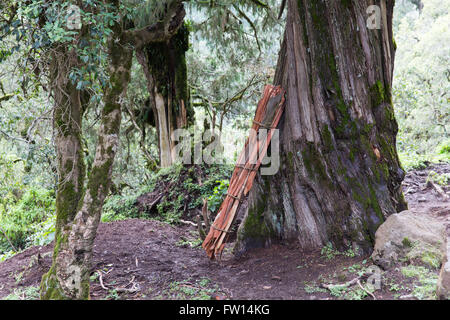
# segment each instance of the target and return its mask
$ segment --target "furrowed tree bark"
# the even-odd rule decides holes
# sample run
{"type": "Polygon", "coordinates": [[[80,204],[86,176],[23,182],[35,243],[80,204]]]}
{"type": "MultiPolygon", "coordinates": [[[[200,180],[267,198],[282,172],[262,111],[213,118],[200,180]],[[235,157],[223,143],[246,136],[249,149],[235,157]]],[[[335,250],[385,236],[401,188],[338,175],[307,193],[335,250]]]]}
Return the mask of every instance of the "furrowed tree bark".
{"type": "Polygon", "coordinates": [[[375,231],[388,215],[408,208],[400,188],[405,173],[401,168],[396,150],[397,123],[394,117],[391,93],[394,52],[392,33],[392,19],[394,0],[373,1],[369,0],[313,0],[288,0],[287,22],[275,77],[275,85],[280,85],[287,90],[285,113],[280,123],[280,156],[281,168],[275,176],[259,176],[249,196],[248,209],[239,228],[236,252],[242,252],[250,248],[268,245],[273,240],[297,241],[301,247],[310,249],[319,248],[330,242],[340,249],[352,246],[360,253],[372,251],[375,231]],[[365,10],[372,4],[378,5],[381,13],[381,29],[368,29],[366,22],[369,17],[365,10]]]}
{"type": "MultiPolygon", "coordinates": [[[[41,284],[41,299],[89,299],[89,280],[93,247],[104,201],[109,191],[114,160],[119,144],[119,134],[121,119],[121,103],[129,82],[133,50],[120,37],[120,27],[116,26],[121,41],[115,42],[115,37],[110,43],[109,51],[110,63],[110,87],[105,90],[104,99],[104,105],[98,137],[95,159],[90,172],[88,182],[84,192],[82,180],[74,187],[66,182],[62,181],[57,200],[57,221],[55,247],[53,257],[53,263],[48,273],[44,275],[41,284]],[[70,215],[66,214],[64,210],[68,211],[70,215]]],[[[80,149],[65,145],[63,140],[57,142],[57,151],[67,158],[66,154],[80,149]]],[[[84,167],[83,157],[79,157],[73,161],[75,167],[84,167]]],[[[60,170],[67,173],[67,164],[60,161],[60,170]]],[[[70,103],[70,108],[63,109],[62,114],[66,114],[74,106],[70,103]]],[[[69,118],[64,120],[70,123],[69,118]]],[[[81,130],[81,124],[77,130],[81,130]]],[[[81,133],[77,132],[79,138],[81,133]]]]}
{"type": "Polygon", "coordinates": [[[149,44],[140,48],[136,52],[137,58],[142,67],[147,80],[147,85],[149,93],[149,103],[153,113],[155,122],[150,124],[155,126],[158,136],[158,141],[160,164],[161,167],[168,167],[174,163],[176,156],[173,152],[174,148],[173,134],[174,130],[187,127],[194,120],[194,112],[190,102],[189,92],[187,85],[187,70],[185,53],[189,47],[189,32],[186,26],[183,25],[171,39],[163,42],[149,44]]]}

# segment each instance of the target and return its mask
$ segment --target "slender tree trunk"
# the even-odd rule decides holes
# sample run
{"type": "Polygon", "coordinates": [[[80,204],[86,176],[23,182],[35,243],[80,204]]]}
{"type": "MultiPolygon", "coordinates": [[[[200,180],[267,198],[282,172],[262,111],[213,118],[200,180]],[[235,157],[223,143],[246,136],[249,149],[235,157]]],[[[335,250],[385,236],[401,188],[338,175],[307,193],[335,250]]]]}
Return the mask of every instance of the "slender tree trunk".
{"type": "Polygon", "coordinates": [[[360,252],[371,252],[375,231],[388,215],[407,208],[401,189],[401,182],[404,176],[396,150],[397,123],[394,117],[391,93],[394,52],[392,29],[393,0],[374,1],[381,10],[381,29],[369,29],[365,22],[370,18],[366,11],[374,0],[332,0],[326,1],[288,0],[287,23],[274,82],[287,90],[287,103],[284,115],[280,123],[280,169],[275,176],[259,176],[249,196],[249,206],[238,233],[237,251],[268,244],[273,240],[295,240],[304,248],[319,248],[331,241],[338,249],[352,246],[360,252]]]}
{"type": "Polygon", "coordinates": [[[58,104],[55,113],[55,126],[57,134],[56,145],[58,152],[60,176],[57,203],[57,217],[55,247],[53,257],[53,263],[48,273],[44,275],[41,284],[41,299],[89,299],[89,278],[91,269],[92,249],[98,226],[104,201],[109,191],[111,183],[112,169],[119,142],[119,132],[121,120],[121,100],[126,91],[129,82],[132,57],[132,51],[122,42],[112,41],[109,49],[110,63],[110,87],[105,90],[104,107],[99,131],[95,157],[86,187],[83,191],[84,165],[84,160],[81,154],[81,117],[79,113],[80,106],[76,99],[79,91],[75,89],[68,79],[64,79],[66,86],[71,89],[69,97],[75,96],[66,104],[58,104]]]}
{"type": "Polygon", "coordinates": [[[173,164],[176,155],[173,153],[174,147],[174,142],[172,138],[174,130],[187,127],[193,120],[194,113],[190,103],[189,94],[187,86],[187,75],[185,53],[188,48],[188,29],[183,25],[173,37],[165,42],[150,44],[139,49],[136,54],[139,62],[142,66],[147,79],[148,88],[150,99],[150,105],[155,116],[155,124],[158,134],[158,142],[160,157],[160,167],[167,167],[173,164]]]}

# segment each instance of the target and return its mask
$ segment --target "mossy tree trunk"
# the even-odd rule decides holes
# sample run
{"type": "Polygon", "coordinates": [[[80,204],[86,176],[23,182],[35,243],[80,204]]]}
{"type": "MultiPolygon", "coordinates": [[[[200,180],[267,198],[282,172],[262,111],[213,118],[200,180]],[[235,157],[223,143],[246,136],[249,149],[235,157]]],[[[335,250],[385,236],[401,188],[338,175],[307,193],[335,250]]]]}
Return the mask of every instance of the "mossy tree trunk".
{"type": "Polygon", "coordinates": [[[71,83],[67,78],[63,80],[68,97],[62,92],[61,96],[71,100],[61,104],[57,100],[57,105],[55,113],[56,144],[59,163],[59,186],[56,204],[57,214],[55,245],[52,265],[48,273],[44,275],[41,284],[41,299],[87,299],[89,295],[89,280],[91,268],[92,249],[98,226],[104,201],[109,191],[114,160],[119,143],[119,132],[121,120],[121,101],[126,91],[130,78],[130,73],[133,50],[122,41],[116,42],[112,40],[109,49],[110,65],[110,86],[105,90],[104,101],[95,158],[90,171],[86,188],[84,182],[85,171],[81,145],[81,109],[79,96],[80,92],[71,83]]]}
{"type": "Polygon", "coordinates": [[[287,22],[275,77],[275,84],[280,85],[287,90],[287,103],[284,115],[280,123],[280,138],[281,168],[275,176],[259,176],[250,194],[248,210],[239,230],[237,248],[240,252],[252,247],[265,245],[274,239],[298,241],[302,248],[319,248],[330,241],[338,248],[357,247],[359,252],[370,252],[373,244],[375,231],[388,215],[406,209],[407,205],[401,191],[401,182],[404,176],[396,150],[397,124],[394,116],[391,93],[394,53],[392,29],[393,0],[374,1],[381,9],[381,29],[368,29],[366,22],[369,17],[365,10],[373,4],[373,0],[333,0],[329,1],[289,0],[287,22]]]}
{"type": "MultiPolygon", "coordinates": [[[[41,280],[41,299],[89,299],[89,278],[91,270],[92,250],[104,202],[110,188],[114,160],[119,144],[119,135],[121,120],[121,105],[130,80],[133,52],[147,43],[159,43],[170,39],[178,30],[185,16],[185,11],[181,0],[171,1],[166,11],[166,19],[140,29],[126,29],[132,25],[125,18],[116,22],[112,27],[112,35],[108,43],[109,86],[104,89],[103,99],[104,105],[102,112],[95,157],[88,174],[88,180],[85,184],[86,171],[82,145],[82,116],[85,111],[90,97],[86,90],[78,90],[69,78],[70,71],[82,65],[75,51],[70,51],[65,47],[59,47],[54,50],[50,58],[50,76],[52,83],[52,92],[55,100],[54,117],[55,142],[58,156],[58,189],[56,203],[56,232],[52,266],[41,280]]],[[[89,37],[87,26],[83,26],[80,35],[89,37]]],[[[109,0],[115,8],[119,8],[119,0],[109,0]]]]}
{"type": "Polygon", "coordinates": [[[174,148],[174,143],[173,134],[174,130],[186,127],[193,122],[194,112],[190,102],[189,92],[187,84],[187,73],[185,53],[189,47],[189,32],[187,26],[182,26],[174,36],[173,38],[164,42],[144,46],[136,52],[137,58],[143,68],[146,77],[149,94],[149,103],[153,113],[154,125],[158,134],[158,141],[160,164],[161,167],[167,167],[173,164],[176,156],[173,152],[174,148]]]}

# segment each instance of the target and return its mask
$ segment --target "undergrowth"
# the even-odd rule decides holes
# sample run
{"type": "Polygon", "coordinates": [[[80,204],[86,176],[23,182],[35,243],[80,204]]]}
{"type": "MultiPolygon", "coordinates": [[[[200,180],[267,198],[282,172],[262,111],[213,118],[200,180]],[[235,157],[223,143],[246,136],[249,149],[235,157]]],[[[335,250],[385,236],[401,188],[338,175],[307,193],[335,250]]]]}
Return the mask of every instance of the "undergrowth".
{"type": "Polygon", "coordinates": [[[161,220],[170,223],[177,223],[185,212],[193,211],[202,207],[204,198],[208,199],[210,211],[215,212],[222,201],[228,187],[228,179],[231,175],[232,171],[232,166],[228,165],[185,165],[177,164],[167,168],[161,169],[158,173],[151,177],[148,185],[144,186],[133,194],[125,196],[115,195],[108,198],[105,203],[103,212],[102,221],[105,222],[135,218],[148,218],[161,220]],[[154,192],[164,195],[161,200],[150,212],[146,211],[140,211],[136,205],[137,198],[143,194],[154,192]]]}

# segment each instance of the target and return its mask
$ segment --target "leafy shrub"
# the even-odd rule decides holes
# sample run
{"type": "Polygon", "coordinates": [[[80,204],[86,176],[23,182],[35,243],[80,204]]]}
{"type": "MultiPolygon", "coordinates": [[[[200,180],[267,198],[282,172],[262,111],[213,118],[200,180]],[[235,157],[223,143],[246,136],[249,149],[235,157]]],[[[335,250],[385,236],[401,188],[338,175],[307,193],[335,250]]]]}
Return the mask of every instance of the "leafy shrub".
{"type": "MultiPolygon", "coordinates": [[[[31,235],[39,229],[39,225],[43,224],[54,215],[55,207],[55,191],[38,188],[31,188],[23,194],[19,200],[4,202],[0,209],[0,225],[13,245],[17,249],[25,248],[30,243],[31,235]]],[[[10,244],[3,234],[0,240],[0,251],[7,251],[12,249],[10,244]]],[[[47,229],[52,229],[50,220],[47,224],[47,229]]]]}
{"type": "Polygon", "coordinates": [[[438,150],[439,154],[446,154],[450,155],[450,139],[448,139],[448,140],[442,143],[438,146],[438,150]]]}
{"type": "Polygon", "coordinates": [[[55,236],[55,232],[56,214],[54,214],[49,216],[46,220],[41,223],[32,226],[33,233],[28,238],[30,244],[41,246],[46,245],[50,243],[54,240],[55,236]]]}
{"type": "Polygon", "coordinates": [[[109,197],[105,202],[103,209],[102,218],[102,222],[107,222],[114,221],[123,220],[131,218],[142,218],[135,204],[137,196],[132,194],[127,196],[114,195],[109,197]]]}
{"type": "Polygon", "coordinates": [[[156,218],[171,223],[177,222],[181,217],[185,211],[193,210],[202,207],[204,198],[209,199],[209,208],[213,211],[217,209],[228,186],[228,182],[226,179],[230,177],[233,167],[229,165],[186,165],[176,164],[170,167],[161,169],[150,177],[148,184],[133,194],[128,196],[110,196],[106,201],[104,206],[102,220],[103,222],[133,218],[156,218]],[[138,195],[153,192],[164,194],[162,200],[156,206],[156,212],[139,212],[136,203],[138,195]]]}
{"type": "Polygon", "coordinates": [[[214,188],[213,193],[208,199],[208,204],[209,208],[212,212],[216,212],[223,201],[228,189],[229,185],[229,179],[226,179],[222,180],[217,180],[218,185],[214,188]]]}

